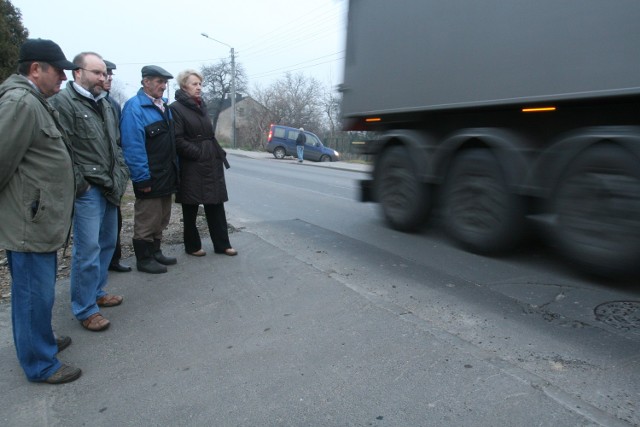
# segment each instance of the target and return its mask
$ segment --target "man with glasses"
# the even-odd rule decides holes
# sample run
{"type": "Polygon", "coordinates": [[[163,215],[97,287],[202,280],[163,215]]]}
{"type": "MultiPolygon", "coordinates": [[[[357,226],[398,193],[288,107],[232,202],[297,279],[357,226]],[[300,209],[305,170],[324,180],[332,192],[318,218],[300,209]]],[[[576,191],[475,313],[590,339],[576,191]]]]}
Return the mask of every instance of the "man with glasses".
{"type": "Polygon", "coordinates": [[[74,166],[82,176],[81,180],[88,185],[88,190],[76,198],[73,227],[73,246],[70,285],[72,312],[84,328],[91,331],[101,331],[107,329],[111,323],[101,314],[99,307],[109,307],[121,305],[123,296],[109,294],[105,291],[108,275],[108,268],[115,248],[117,237],[117,209],[125,190],[129,174],[123,159],[119,142],[120,136],[115,114],[103,88],[107,75],[106,66],[101,56],[92,52],[84,52],[77,55],[73,62],[78,68],[72,72],[74,81],[52,99],[52,104],[60,111],[60,120],[68,135],[74,152],[74,166]]]}
{"type": "Polygon", "coordinates": [[[67,79],[64,71],[78,68],[66,59],[60,47],[51,40],[29,39],[20,47],[18,73],[11,76],[0,86],[0,219],[0,247],[5,248],[12,281],[11,295],[13,336],[18,360],[29,381],[59,384],[73,381],[81,376],[81,369],[60,362],[55,355],[71,344],[71,338],[62,336],[55,337],[51,326],[57,268],[57,250],[68,242],[71,225],[75,189],[74,182],[72,151],[67,143],[65,134],[57,119],[57,113],[46,99],[59,92],[61,83],[67,79]]]}

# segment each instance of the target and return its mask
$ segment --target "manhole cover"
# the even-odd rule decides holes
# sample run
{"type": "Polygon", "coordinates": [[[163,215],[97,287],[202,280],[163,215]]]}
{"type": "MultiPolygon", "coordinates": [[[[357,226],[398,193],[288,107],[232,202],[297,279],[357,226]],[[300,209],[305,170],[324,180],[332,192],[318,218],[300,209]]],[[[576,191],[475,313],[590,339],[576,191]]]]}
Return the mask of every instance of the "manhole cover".
{"type": "Polygon", "coordinates": [[[640,330],[640,301],[614,301],[601,304],[596,307],[594,311],[596,319],[618,329],[629,330],[640,330]]]}

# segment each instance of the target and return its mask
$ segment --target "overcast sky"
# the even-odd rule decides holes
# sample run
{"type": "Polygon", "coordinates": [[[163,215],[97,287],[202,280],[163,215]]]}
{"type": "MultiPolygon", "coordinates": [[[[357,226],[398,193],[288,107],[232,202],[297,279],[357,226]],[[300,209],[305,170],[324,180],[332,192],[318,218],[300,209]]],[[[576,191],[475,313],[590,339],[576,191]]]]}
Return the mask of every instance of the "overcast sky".
{"type": "Polygon", "coordinates": [[[259,85],[265,87],[282,77],[288,71],[312,76],[328,87],[334,87],[342,81],[347,0],[231,0],[227,1],[205,0],[116,0],[106,1],[52,0],[9,0],[21,11],[23,24],[29,31],[29,37],[51,39],[60,45],[69,60],[81,51],[94,51],[116,64],[115,79],[128,97],[134,95],[140,86],[140,69],[147,64],[159,65],[175,75],[187,68],[199,69],[204,64],[214,64],[224,57],[229,57],[229,47],[205,38],[201,33],[234,47],[237,63],[242,64],[249,80],[249,88],[259,85]]]}

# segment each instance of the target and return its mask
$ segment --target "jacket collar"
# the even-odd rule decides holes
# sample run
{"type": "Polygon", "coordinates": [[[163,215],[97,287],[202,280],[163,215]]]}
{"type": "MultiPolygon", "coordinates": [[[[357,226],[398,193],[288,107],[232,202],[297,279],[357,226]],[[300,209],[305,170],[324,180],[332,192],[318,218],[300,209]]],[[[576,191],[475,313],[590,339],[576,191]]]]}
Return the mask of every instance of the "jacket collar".
{"type": "Polygon", "coordinates": [[[175,98],[178,102],[191,109],[201,114],[206,115],[206,109],[204,99],[199,106],[195,100],[184,91],[182,89],[178,89],[175,93],[175,98]]]}
{"type": "MultiPolygon", "coordinates": [[[[141,104],[147,105],[154,106],[152,99],[154,99],[145,92],[144,91],[141,87],[138,91],[136,96],[139,98],[141,104]]],[[[163,103],[165,103],[169,102],[167,98],[162,97],[163,103]]]]}
{"type": "Polygon", "coordinates": [[[86,98],[97,103],[98,102],[102,99],[106,97],[108,93],[106,91],[102,91],[97,97],[94,97],[90,92],[74,81],[69,83],[69,86],[72,86],[75,91],[81,96],[86,98]]]}
{"type": "Polygon", "coordinates": [[[3,82],[0,86],[0,96],[4,95],[4,93],[11,89],[22,88],[28,90],[33,94],[43,101],[47,101],[46,100],[43,95],[40,91],[38,87],[25,76],[18,74],[13,74],[3,82]]]}

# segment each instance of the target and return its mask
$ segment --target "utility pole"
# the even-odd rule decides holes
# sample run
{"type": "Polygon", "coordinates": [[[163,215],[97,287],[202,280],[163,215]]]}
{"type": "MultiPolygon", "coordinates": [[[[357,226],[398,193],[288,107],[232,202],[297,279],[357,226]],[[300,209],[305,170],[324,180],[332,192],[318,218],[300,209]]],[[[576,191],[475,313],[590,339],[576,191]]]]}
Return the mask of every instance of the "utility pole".
{"type": "Polygon", "coordinates": [[[235,58],[234,49],[235,48],[231,47],[231,63],[232,69],[231,90],[231,94],[232,98],[231,101],[232,109],[233,139],[233,149],[237,148],[236,135],[236,96],[235,77],[236,73],[235,64],[235,58]]]}
{"type": "Polygon", "coordinates": [[[235,58],[235,53],[233,47],[225,43],[208,36],[209,35],[203,32],[201,35],[206,38],[214,41],[224,45],[230,48],[232,74],[231,77],[231,97],[232,119],[232,138],[233,148],[237,148],[236,135],[236,110],[235,106],[236,100],[236,81],[235,58]]]}

